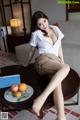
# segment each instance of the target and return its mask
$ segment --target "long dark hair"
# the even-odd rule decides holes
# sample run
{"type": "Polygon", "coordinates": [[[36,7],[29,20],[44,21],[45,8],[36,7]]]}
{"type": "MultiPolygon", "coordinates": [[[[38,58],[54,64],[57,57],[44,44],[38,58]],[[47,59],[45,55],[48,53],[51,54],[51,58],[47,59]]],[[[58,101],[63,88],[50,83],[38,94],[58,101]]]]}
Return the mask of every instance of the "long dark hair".
{"type": "MultiPolygon", "coordinates": [[[[37,23],[38,19],[42,18],[46,18],[48,21],[48,17],[43,13],[44,12],[38,11],[34,13],[32,17],[31,24],[31,33],[35,31],[36,30],[41,28],[38,28],[37,23]]],[[[45,35],[47,35],[45,31],[41,30],[43,32],[44,32],[45,35]]]]}

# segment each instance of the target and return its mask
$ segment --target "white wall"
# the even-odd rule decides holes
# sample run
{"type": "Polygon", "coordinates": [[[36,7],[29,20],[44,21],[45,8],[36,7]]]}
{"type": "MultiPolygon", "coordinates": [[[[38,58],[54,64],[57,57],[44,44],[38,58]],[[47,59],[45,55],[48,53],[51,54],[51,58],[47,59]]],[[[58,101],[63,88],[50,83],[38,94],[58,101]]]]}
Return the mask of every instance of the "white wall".
{"type": "Polygon", "coordinates": [[[80,47],[80,21],[69,21],[67,22],[63,21],[59,21],[59,25],[61,30],[64,34],[64,38],[63,43],[68,44],[75,45],[79,45],[80,47]]]}
{"type": "Polygon", "coordinates": [[[32,13],[33,13],[38,10],[40,10],[44,12],[49,18],[50,22],[53,23],[54,21],[61,20],[65,20],[65,5],[58,4],[57,1],[59,0],[33,0],[31,1],[32,3],[32,13]]]}
{"type": "Polygon", "coordinates": [[[69,20],[76,20],[80,22],[80,12],[76,12],[74,13],[70,13],[69,16],[69,20]]]}
{"type": "MultiPolygon", "coordinates": [[[[53,23],[55,21],[63,20],[63,22],[66,18],[66,14],[64,13],[66,13],[65,4],[58,4],[58,0],[33,0],[31,1],[32,3],[32,13],[33,13],[38,10],[42,10],[45,14],[47,14],[49,18],[51,23],[53,23]]],[[[69,20],[80,20],[80,13],[70,13],[69,16],[69,20]]]]}

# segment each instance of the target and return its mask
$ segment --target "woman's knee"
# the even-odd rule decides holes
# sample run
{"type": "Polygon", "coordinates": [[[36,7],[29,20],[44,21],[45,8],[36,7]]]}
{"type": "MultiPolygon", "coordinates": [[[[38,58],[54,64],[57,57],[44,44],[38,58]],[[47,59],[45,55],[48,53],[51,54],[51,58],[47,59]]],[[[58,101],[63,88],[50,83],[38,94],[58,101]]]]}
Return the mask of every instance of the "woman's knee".
{"type": "Polygon", "coordinates": [[[70,66],[68,64],[64,64],[63,67],[68,73],[70,70],[70,66]]]}

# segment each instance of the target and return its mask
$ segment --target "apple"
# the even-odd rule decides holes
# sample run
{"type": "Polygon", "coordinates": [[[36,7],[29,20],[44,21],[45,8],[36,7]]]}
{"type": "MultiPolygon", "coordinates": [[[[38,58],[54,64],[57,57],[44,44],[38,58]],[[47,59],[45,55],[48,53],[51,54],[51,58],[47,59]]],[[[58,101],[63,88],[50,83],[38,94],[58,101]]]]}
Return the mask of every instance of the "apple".
{"type": "Polygon", "coordinates": [[[18,85],[17,84],[13,84],[11,87],[11,91],[13,92],[17,92],[18,90],[18,85]]]}

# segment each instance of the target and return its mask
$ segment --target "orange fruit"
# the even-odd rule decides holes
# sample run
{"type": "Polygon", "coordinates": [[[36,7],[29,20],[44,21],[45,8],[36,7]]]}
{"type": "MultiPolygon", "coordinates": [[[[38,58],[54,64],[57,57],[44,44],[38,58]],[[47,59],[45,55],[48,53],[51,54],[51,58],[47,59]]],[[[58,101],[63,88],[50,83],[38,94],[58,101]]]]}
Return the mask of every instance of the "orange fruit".
{"type": "Polygon", "coordinates": [[[13,92],[13,95],[16,97],[21,97],[21,92],[17,91],[18,92],[13,92]]]}
{"type": "Polygon", "coordinates": [[[23,92],[27,90],[28,86],[28,85],[24,83],[20,83],[18,86],[18,90],[21,92],[23,92]]]}

